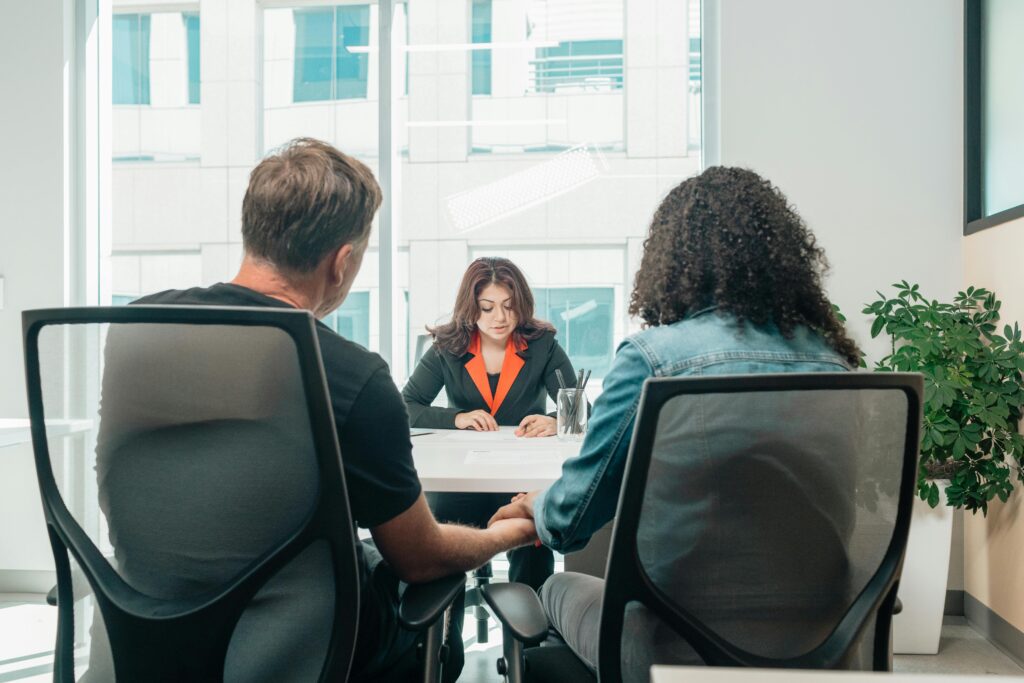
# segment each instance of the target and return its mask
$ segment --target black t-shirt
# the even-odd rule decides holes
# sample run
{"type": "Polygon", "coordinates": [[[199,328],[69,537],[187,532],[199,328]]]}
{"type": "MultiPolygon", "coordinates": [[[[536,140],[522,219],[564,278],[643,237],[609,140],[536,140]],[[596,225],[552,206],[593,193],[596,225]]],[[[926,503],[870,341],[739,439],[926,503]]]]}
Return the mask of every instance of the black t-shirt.
{"type": "MultiPolygon", "coordinates": [[[[317,322],[318,337],[337,430],[351,512],[356,523],[366,529],[387,522],[406,510],[418,499],[421,489],[411,454],[412,448],[406,407],[391,377],[386,362],[378,355],[340,336],[322,323],[317,322]]],[[[289,304],[241,286],[228,283],[219,283],[211,287],[164,291],[138,299],[136,304],[242,306],[292,308],[289,304]]]]}
{"type": "MultiPolygon", "coordinates": [[[[148,383],[162,380],[162,371],[136,370],[133,356],[120,345],[133,342],[131,336],[112,329],[107,337],[96,467],[100,506],[106,517],[120,573],[136,589],[166,599],[188,598],[223,585],[302,522],[320,481],[308,453],[291,454],[271,444],[264,452],[254,443],[254,467],[246,468],[245,449],[236,449],[198,465],[192,456],[163,458],[157,448],[140,454],[122,450],[118,428],[132,423],[117,417],[151,409],[158,401],[133,406],[133,395],[147,395],[148,383]],[[188,500],[196,514],[183,516],[172,492],[199,476],[188,500]]],[[[318,336],[339,442],[351,511],[356,525],[375,527],[406,511],[422,491],[413,465],[407,411],[383,359],[318,323],[318,336]]],[[[225,681],[256,683],[296,683],[316,679],[326,652],[336,609],[330,557],[326,544],[317,540],[286,565],[258,591],[235,627],[225,666],[225,681]]],[[[381,582],[370,571],[380,556],[357,543],[361,590],[358,635],[352,671],[361,671],[386,644],[386,635],[394,631],[398,583],[391,573],[381,572],[381,582]]],[[[157,294],[138,299],[138,304],[239,306],[291,308],[288,304],[231,283],[157,294]]],[[[113,679],[104,629],[94,624],[90,671],[97,680],[113,679]]],[[[212,391],[197,401],[230,393],[212,391]]],[[[175,359],[167,359],[172,373],[175,359]]]]}

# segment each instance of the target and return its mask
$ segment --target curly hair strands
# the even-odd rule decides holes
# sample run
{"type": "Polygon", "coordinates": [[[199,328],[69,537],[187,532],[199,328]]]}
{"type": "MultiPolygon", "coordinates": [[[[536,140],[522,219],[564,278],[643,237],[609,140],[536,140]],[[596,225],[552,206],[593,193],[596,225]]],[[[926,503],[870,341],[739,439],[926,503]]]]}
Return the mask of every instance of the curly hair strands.
{"type": "Polygon", "coordinates": [[[511,306],[517,322],[513,335],[515,342],[522,343],[538,338],[548,331],[555,331],[551,324],[534,318],[534,299],[525,277],[519,268],[508,259],[496,257],[483,257],[473,261],[466,270],[458,291],[452,318],[449,322],[426,330],[434,337],[437,346],[459,357],[466,353],[481,314],[478,299],[483,289],[492,283],[507,289],[511,298],[511,306]]]}
{"type": "Polygon", "coordinates": [[[820,334],[835,351],[856,367],[860,354],[837,317],[822,287],[822,278],[828,269],[827,259],[806,225],[778,188],[751,170],[729,167],[712,167],[674,187],[655,212],[630,300],[629,313],[642,319],[646,327],[671,324],[700,309],[714,305],[718,310],[732,314],[742,324],[761,326],[773,323],[786,338],[791,337],[795,328],[802,325],[820,334]]]}

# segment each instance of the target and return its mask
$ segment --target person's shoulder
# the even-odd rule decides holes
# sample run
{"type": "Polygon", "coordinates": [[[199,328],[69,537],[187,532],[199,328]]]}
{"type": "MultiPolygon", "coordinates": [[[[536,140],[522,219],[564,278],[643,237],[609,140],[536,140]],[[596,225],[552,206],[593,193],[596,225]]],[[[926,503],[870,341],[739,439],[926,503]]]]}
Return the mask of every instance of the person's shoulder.
{"type": "Polygon", "coordinates": [[[130,302],[129,305],[170,305],[187,302],[201,297],[206,288],[196,287],[184,290],[169,289],[143,296],[130,302]]]}
{"type": "Polygon", "coordinates": [[[527,340],[527,346],[532,350],[548,352],[552,350],[560,345],[556,335],[557,333],[553,327],[542,327],[532,333],[536,336],[527,340]]]}
{"type": "Polygon", "coordinates": [[[325,366],[343,364],[350,369],[360,369],[368,377],[382,369],[388,371],[388,366],[385,360],[377,353],[367,349],[361,345],[338,334],[323,323],[317,321],[317,331],[322,355],[325,366]]]}

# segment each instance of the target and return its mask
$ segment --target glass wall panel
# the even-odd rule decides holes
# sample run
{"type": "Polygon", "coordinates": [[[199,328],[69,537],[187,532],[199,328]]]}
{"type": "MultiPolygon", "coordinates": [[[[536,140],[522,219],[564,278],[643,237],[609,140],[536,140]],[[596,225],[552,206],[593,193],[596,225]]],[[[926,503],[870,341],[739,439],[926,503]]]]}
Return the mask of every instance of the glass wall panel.
{"type": "Polygon", "coordinates": [[[535,292],[538,316],[551,321],[575,365],[593,370],[591,389],[598,392],[621,338],[638,328],[626,315],[626,303],[652,212],[667,191],[700,169],[700,3],[696,0],[504,0],[476,1],[410,0],[408,7],[408,146],[402,157],[399,244],[409,248],[410,338],[449,318],[464,267],[476,256],[505,256],[521,266],[535,292]],[[490,55],[489,69],[483,72],[483,54],[490,55]]]}
{"type": "Polygon", "coordinates": [[[507,255],[523,268],[538,295],[538,314],[554,323],[573,360],[603,377],[620,339],[637,328],[624,310],[652,212],[668,189],[700,169],[700,4],[698,0],[415,0],[394,3],[392,50],[380,55],[378,2],[237,2],[196,4],[176,12],[139,13],[139,3],[114,0],[113,251],[108,267],[112,294],[123,301],[160,290],[231,280],[241,260],[240,209],[250,170],[261,157],[294,137],[322,138],[380,171],[379,120],[388,115],[396,157],[392,227],[397,253],[389,270],[381,266],[377,225],[349,303],[329,322],[357,342],[379,350],[381,276],[390,271],[396,296],[392,317],[399,356],[390,360],[399,385],[410,371],[419,334],[449,317],[463,269],[476,255],[507,255]],[[393,100],[381,103],[378,92],[381,67],[391,69],[393,100]]]}

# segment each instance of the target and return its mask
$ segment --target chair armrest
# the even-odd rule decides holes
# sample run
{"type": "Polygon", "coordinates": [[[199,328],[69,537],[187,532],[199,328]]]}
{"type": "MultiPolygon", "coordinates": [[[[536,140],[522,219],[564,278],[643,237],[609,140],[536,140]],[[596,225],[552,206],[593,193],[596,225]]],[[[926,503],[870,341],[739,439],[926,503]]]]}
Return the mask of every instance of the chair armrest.
{"type": "Polygon", "coordinates": [[[409,631],[422,631],[433,625],[464,588],[466,579],[465,574],[459,573],[421,584],[410,584],[401,597],[398,614],[401,625],[409,631]]]}
{"type": "Polygon", "coordinates": [[[481,586],[480,590],[485,600],[494,612],[496,617],[515,638],[527,646],[537,645],[546,638],[548,631],[548,622],[537,594],[530,587],[520,583],[503,583],[481,586]]]}

